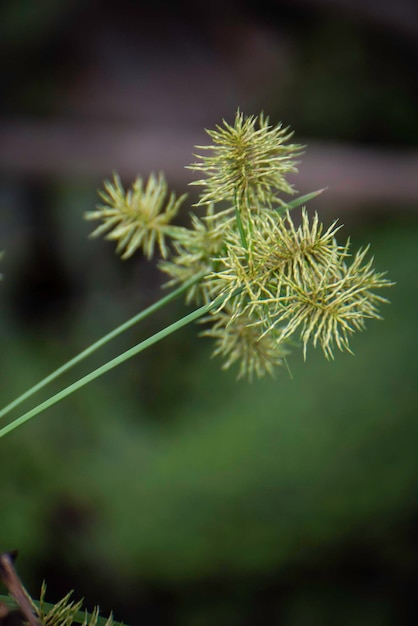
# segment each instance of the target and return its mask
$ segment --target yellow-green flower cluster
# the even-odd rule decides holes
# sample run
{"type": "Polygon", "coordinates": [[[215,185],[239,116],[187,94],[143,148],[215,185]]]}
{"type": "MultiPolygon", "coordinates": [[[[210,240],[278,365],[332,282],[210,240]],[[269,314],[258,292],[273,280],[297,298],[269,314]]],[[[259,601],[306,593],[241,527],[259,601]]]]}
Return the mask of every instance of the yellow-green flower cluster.
{"type": "Polygon", "coordinates": [[[72,592],[69,593],[55,604],[51,605],[45,601],[46,591],[46,584],[42,583],[40,598],[38,603],[34,603],[32,599],[28,596],[33,608],[35,614],[41,625],[56,626],[70,626],[77,624],[81,624],[81,626],[98,626],[99,623],[105,626],[114,626],[115,622],[111,614],[107,619],[99,616],[99,608],[95,607],[91,613],[87,613],[87,611],[83,611],[84,615],[83,623],[80,620],[80,613],[82,613],[83,601],[72,601],[72,592]]]}
{"type": "Polygon", "coordinates": [[[209,328],[202,333],[216,340],[214,353],[223,357],[225,369],[237,363],[240,377],[252,378],[274,373],[276,366],[283,364],[290,338],[300,340],[305,356],[309,344],[321,347],[327,358],[333,358],[334,349],[350,350],[349,339],[355,331],[364,329],[367,319],[379,318],[378,305],[388,301],[375,291],[392,284],[383,275],[374,271],[371,260],[366,260],[367,248],[351,256],[349,241],[341,246],[335,238],[340,226],[335,222],[325,229],[315,212],[310,218],[305,207],[296,221],[291,218],[290,209],[304,204],[304,197],[288,202],[283,196],[296,193],[286,177],[297,171],[295,157],[301,153],[301,146],[289,143],[292,133],[280,125],[272,126],[264,115],[245,117],[239,110],[232,125],[226,122],[207,132],[214,143],[198,147],[206,153],[189,168],[203,173],[205,177],[190,184],[204,187],[196,204],[205,212],[199,216],[192,214],[190,228],[169,225],[184,198],[176,200],[173,193],[166,203],[167,189],[164,178],[151,175],[146,187],[139,178],[129,192],[124,191],[118,178],[106,183],[102,198],[106,203],[87,215],[88,219],[102,219],[104,223],[94,231],[93,236],[107,231],[107,237],[118,241],[117,249],[126,259],[140,246],[149,258],[157,242],[163,259],[158,266],[169,276],[168,286],[178,286],[200,277],[187,291],[187,301],[208,304],[216,302],[205,321],[209,328]],[[165,242],[166,236],[171,238],[170,249],[165,242]]]}
{"type": "Polygon", "coordinates": [[[333,358],[333,347],[349,350],[349,337],[356,330],[363,330],[367,318],[379,318],[378,304],[388,300],[376,294],[375,290],[390,284],[383,276],[372,269],[372,260],[365,261],[367,249],[356,253],[349,264],[349,241],[343,246],[338,245],[334,235],[337,230],[335,222],[324,232],[316,214],[311,222],[304,208],[300,227],[296,228],[289,213],[284,217],[256,216],[253,226],[254,230],[253,247],[249,253],[240,246],[238,237],[228,248],[225,256],[220,261],[221,269],[210,276],[213,294],[223,292],[236,303],[230,319],[244,315],[251,316],[253,324],[261,330],[261,338],[275,330],[281,342],[299,332],[305,356],[308,344],[320,345],[328,358],[333,358]],[[232,296],[240,287],[241,291],[236,297],[232,296]]]}
{"type": "MultiPolygon", "coordinates": [[[[214,144],[200,148],[212,152],[190,167],[206,174],[206,178],[193,183],[204,187],[197,205],[211,204],[211,215],[205,217],[208,237],[214,226],[221,234],[218,249],[211,249],[209,257],[211,269],[202,282],[207,302],[223,295],[223,302],[206,321],[213,324],[205,334],[216,339],[215,353],[225,357],[224,368],[239,362],[239,376],[261,376],[265,373],[272,374],[276,365],[283,364],[289,339],[296,337],[302,344],[305,357],[309,343],[321,346],[327,358],[333,358],[334,348],[350,350],[349,339],[353,332],[363,329],[368,318],[379,318],[378,304],[388,301],[375,291],[392,283],[373,270],[371,261],[366,261],[367,250],[360,251],[350,260],[349,242],[340,246],[335,238],[340,226],[335,222],[325,229],[315,213],[311,219],[304,207],[297,226],[286,208],[291,208],[279,194],[295,193],[285,177],[296,171],[294,157],[300,150],[300,146],[287,143],[292,133],[280,126],[270,127],[267,118],[245,117],[238,111],[233,125],[226,124],[208,133],[214,144]],[[213,207],[221,203],[222,211],[217,214],[213,207]]],[[[174,275],[174,268],[181,257],[175,255],[163,269],[174,275]]]]}
{"type": "Polygon", "coordinates": [[[236,363],[239,365],[238,378],[246,378],[251,380],[255,377],[261,377],[266,373],[274,376],[274,367],[284,365],[287,352],[287,348],[276,328],[272,328],[270,332],[261,335],[257,327],[253,325],[253,321],[250,315],[241,315],[235,318],[233,308],[229,304],[202,321],[210,323],[210,328],[201,334],[216,339],[216,347],[212,356],[221,356],[224,360],[223,369],[227,369],[236,363]]]}
{"type": "Polygon", "coordinates": [[[187,302],[206,303],[210,302],[211,296],[207,286],[206,278],[211,272],[216,264],[216,258],[224,247],[227,234],[232,225],[230,219],[216,219],[211,207],[205,217],[201,219],[191,214],[191,228],[178,228],[172,231],[174,252],[168,261],[161,261],[159,265],[160,269],[170,275],[171,279],[166,286],[175,286],[185,282],[200,274],[202,276],[201,280],[190,287],[186,297],[187,302]]]}
{"type": "Polygon", "coordinates": [[[167,184],[162,173],[157,176],[151,174],[145,186],[142,179],[138,177],[130,189],[125,191],[118,176],[114,175],[113,181],[105,181],[104,188],[99,194],[104,203],[98,205],[96,211],[87,212],[84,217],[88,220],[100,220],[104,222],[91,233],[92,238],[107,233],[106,238],[118,241],[116,251],[124,259],[130,258],[140,247],[149,259],[153,256],[156,243],[163,257],[168,255],[165,238],[170,232],[169,224],[177,214],[186,194],[177,199],[173,193],[167,198],[167,184]]]}
{"type": "Polygon", "coordinates": [[[203,172],[207,178],[190,183],[194,185],[202,185],[205,189],[198,204],[217,203],[224,201],[235,202],[244,200],[269,205],[273,202],[282,202],[273,192],[293,194],[295,190],[285,177],[290,173],[297,173],[295,157],[301,152],[301,146],[287,143],[293,134],[288,128],[283,128],[281,124],[274,127],[269,125],[269,119],[261,115],[259,119],[255,116],[246,117],[238,111],[233,126],[223,121],[223,127],[218,125],[215,130],[206,131],[213,141],[213,145],[196,147],[212,152],[211,156],[197,156],[201,160],[188,167],[194,170],[203,172]]]}

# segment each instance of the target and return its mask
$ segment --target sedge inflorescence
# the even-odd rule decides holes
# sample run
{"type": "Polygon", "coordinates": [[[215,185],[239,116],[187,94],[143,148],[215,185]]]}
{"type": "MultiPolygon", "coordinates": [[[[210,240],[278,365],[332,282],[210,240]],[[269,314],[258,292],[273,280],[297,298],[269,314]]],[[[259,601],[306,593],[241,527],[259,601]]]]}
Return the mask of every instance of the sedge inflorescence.
{"type": "Polygon", "coordinates": [[[98,205],[96,211],[87,211],[84,217],[88,220],[100,219],[103,223],[92,232],[92,238],[106,233],[106,238],[117,241],[116,251],[124,259],[131,257],[138,249],[142,249],[145,255],[150,259],[154,253],[156,243],[163,257],[168,255],[165,239],[169,231],[169,225],[178,212],[186,194],[177,199],[172,192],[168,198],[167,184],[162,173],[157,176],[151,174],[146,185],[139,176],[128,191],[124,190],[120,178],[115,174],[112,181],[105,181],[104,190],[99,192],[103,203],[98,205]]]}
{"type": "MultiPolygon", "coordinates": [[[[293,159],[301,152],[301,146],[287,143],[294,133],[280,124],[274,127],[269,124],[269,119],[262,114],[259,118],[252,116],[246,117],[238,111],[232,126],[223,121],[223,126],[218,125],[215,130],[206,130],[214,144],[207,146],[195,146],[200,149],[211,152],[209,156],[199,156],[200,160],[188,168],[205,173],[205,178],[191,183],[193,185],[203,186],[204,190],[198,204],[218,203],[223,200],[233,202],[241,198],[267,205],[283,202],[274,192],[291,194],[295,191],[286,178],[288,174],[297,172],[297,162],[293,159]]],[[[245,209],[245,202],[241,208],[245,209]]]]}
{"type": "Polygon", "coordinates": [[[107,236],[118,241],[118,251],[129,257],[139,246],[150,257],[157,241],[163,257],[158,266],[169,276],[168,286],[182,285],[195,276],[200,278],[188,288],[187,302],[213,304],[203,321],[207,325],[202,334],[212,337],[215,342],[214,354],[224,357],[224,368],[238,364],[238,377],[252,378],[274,373],[276,366],[283,365],[291,343],[301,343],[305,357],[309,345],[320,346],[327,358],[333,358],[335,349],[350,351],[350,338],[355,331],[364,330],[367,319],[380,318],[379,305],[387,301],[378,290],[392,284],[383,274],[375,271],[367,248],[351,254],[349,240],[341,246],[335,237],[341,227],[335,221],[325,229],[316,213],[309,215],[305,206],[295,222],[290,210],[301,205],[306,197],[289,200],[296,192],[286,178],[297,171],[297,158],[303,149],[300,145],[290,143],[292,133],[281,125],[272,126],[267,117],[245,116],[238,110],[232,125],[226,122],[207,132],[213,143],[199,148],[203,152],[189,168],[203,174],[204,178],[190,183],[203,188],[195,207],[204,214],[192,214],[190,228],[169,225],[185,197],[176,200],[172,194],[164,209],[163,204],[167,194],[165,180],[152,176],[145,189],[138,178],[132,190],[125,193],[118,179],[105,183],[104,205],[87,215],[89,219],[102,219],[103,223],[93,234],[111,231],[107,236]],[[165,242],[167,236],[171,241],[170,249],[165,242]]]}

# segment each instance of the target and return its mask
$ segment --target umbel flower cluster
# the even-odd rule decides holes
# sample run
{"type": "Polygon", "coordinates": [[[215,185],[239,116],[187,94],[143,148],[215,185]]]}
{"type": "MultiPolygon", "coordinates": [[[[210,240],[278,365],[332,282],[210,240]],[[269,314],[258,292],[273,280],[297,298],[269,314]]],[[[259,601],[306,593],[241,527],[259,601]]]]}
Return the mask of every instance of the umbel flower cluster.
{"type": "Polygon", "coordinates": [[[224,358],[224,368],[238,364],[238,377],[252,378],[274,373],[276,366],[284,364],[290,345],[300,344],[306,357],[308,345],[320,346],[327,358],[333,358],[335,349],[350,351],[349,337],[356,331],[365,329],[366,319],[380,318],[378,306],[387,301],[378,291],[392,284],[372,267],[373,259],[367,259],[368,248],[351,253],[349,241],[341,245],[335,237],[340,227],[335,222],[325,229],[316,213],[311,216],[303,205],[320,192],[289,200],[296,192],[287,179],[289,173],[296,173],[302,146],[291,143],[292,133],[280,124],[273,126],[264,115],[247,117],[238,111],[232,126],[226,122],[207,132],[213,142],[209,146],[196,146],[202,153],[189,168],[203,174],[204,178],[190,183],[203,188],[188,228],[171,224],[185,198],[168,195],[166,183],[162,175],[150,177],[146,184],[138,177],[131,190],[125,192],[118,177],[106,184],[101,196],[104,203],[85,215],[87,219],[100,219],[103,223],[91,234],[96,235],[107,233],[107,238],[118,241],[117,251],[127,258],[139,248],[150,258],[157,245],[161,254],[160,269],[169,276],[168,287],[188,284],[187,303],[209,304],[203,333],[215,340],[214,353],[224,358]],[[302,206],[301,213],[294,220],[291,210],[302,206]]]}

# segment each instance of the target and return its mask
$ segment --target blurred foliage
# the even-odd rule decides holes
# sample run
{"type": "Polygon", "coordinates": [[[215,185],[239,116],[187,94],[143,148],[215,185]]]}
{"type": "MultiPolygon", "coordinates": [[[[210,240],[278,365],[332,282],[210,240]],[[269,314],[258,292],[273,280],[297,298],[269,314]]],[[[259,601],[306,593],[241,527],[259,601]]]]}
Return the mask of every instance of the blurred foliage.
{"type": "MultiPolygon", "coordinates": [[[[72,586],[71,577],[79,579],[78,591],[107,612],[109,591],[129,604],[140,588],[144,605],[149,601],[147,586],[183,593],[192,585],[216,586],[203,605],[186,597],[174,613],[183,615],[181,624],[241,624],[257,603],[254,585],[263,588],[266,580],[293,580],[296,571],[320,565],[325,559],[338,564],[338,551],[352,545],[378,556],[390,568],[408,568],[403,549],[392,544],[391,529],[417,515],[418,462],[416,452],[417,429],[416,302],[412,288],[416,271],[412,261],[418,238],[417,224],[405,217],[371,225],[357,232],[356,245],[372,240],[377,267],[389,267],[396,283],[384,322],[371,323],[368,331],[354,340],[355,357],[338,353],[335,363],[328,363],[318,351],[310,351],[306,365],[296,354],[290,361],[293,379],[283,372],[277,380],[247,385],[220,371],[218,361],[209,359],[209,345],[195,338],[196,328],[186,330],[132,363],[54,408],[9,438],[1,454],[3,511],[0,526],[3,548],[18,547],[23,555],[21,569],[33,584],[39,575],[46,576],[50,590],[58,594],[72,586]],[[218,614],[197,615],[216,598],[230,608],[218,614]],[[251,590],[236,605],[237,579],[251,590]]],[[[5,314],[1,324],[3,388],[10,397],[65,358],[63,353],[85,341],[85,325],[99,333],[112,316],[122,320],[131,304],[128,297],[113,310],[110,302],[86,303],[61,337],[27,333],[5,314]]],[[[321,623],[337,619],[344,607],[346,624],[357,624],[362,602],[357,612],[343,580],[331,577],[321,583],[325,599],[336,593],[333,602],[324,599],[327,613],[309,621],[318,581],[314,578],[304,591],[302,604],[289,594],[276,606],[285,624],[321,623]]],[[[379,602],[372,602],[364,615],[383,614],[380,597],[394,614],[390,596],[376,594],[379,602]]],[[[182,307],[179,302],[169,313],[178,314],[182,307]]]]}
{"type": "MultiPolygon", "coordinates": [[[[75,587],[76,595],[127,622],[169,626],[258,626],[261,622],[289,626],[378,626],[415,624],[418,571],[417,343],[416,256],[418,225],[415,218],[395,207],[371,216],[358,212],[350,225],[354,245],[372,244],[377,266],[395,281],[383,322],[374,322],[354,343],[355,358],[341,353],[329,364],[318,350],[309,352],[307,364],[296,353],[290,360],[293,379],[284,372],[274,381],[238,383],[210,357],[211,342],[195,338],[199,329],[190,327],[59,405],[3,441],[0,456],[1,487],[0,550],[19,549],[18,570],[33,595],[45,577],[52,601],[75,587]]],[[[0,286],[0,385],[3,404],[117,324],[157,298],[161,276],[143,260],[118,261],[109,247],[87,240],[88,228],[80,215],[95,203],[94,180],[86,191],[70,180],[70,191],[48,181],[46,197],[33,198],[33,181],[15,181],[24,211],[9,210],[2,186],[1,249],[7,249],[0,268],[5,277],[0,286]],[[32,197],[25,197],[27,185],[32,186],[32,197]]],[[[337,10],[320,11],[249,2],[244,4],[290,45],[290,62],[266,94],[254,93],[254,108],[295,127],[299,136],[408,147],[418,144],[416,81],[417,48],[397,35],[339,15],[337,10]]],[[[101,25],[96,3],[46,2],[34,12],[33,3],[8,1],[0,8],[1,62],[3,91],[2,114],[47,114],[59,108],[62,94],[78,71],[79,41],[101,25]]],[[[184,311],[180,302],[155,320],[119,339],[116,347],[124,349],[184,311]]],[[[169,3],[158,3],[157,11],[169,17],[169,3]]],[[[112,356],[118,348],[107,346],[103,355],[112,356]]],[[[118,3],[119,14],[133,3],[118,3]]]]}
{"type": "Polygon", "coordinates": [[[294,62],[294,72],[288,81],[287,88],[276,96],[275,110],[281,119],[292,120],[300,136],[315,136],[322,140],[358,141],[374,145],[411,146],[418,144],[418,124],[416,116],[417,97],[415,69],[418,59],[418,47],[409,41],[372,27],[368,24],[353,18],[342,19],[338,13],[327,12],[327,15],[313,13],[310,19],[297,21],[297,51],[294,62]]]}
{"type": "MultiPolygon", "coordinates": [[[[265,110],[273,120],[280,120],[296,129],[299,136],[367,142],[380,145],[412,146],[418,143],[416,71],[418,52],[416,40],[403,36],[394,28],[380,26],[375,14],[378,10],[372,5],[369,9],[369,19],[359,18],[355,8],[307,3],[302,9],[299,4],[244,0],[238,3],[225,2],[225,36],[231,38],[230,45],[237,46],[233,23],[261,24],[275,43],[279,69],[275,78],[248,97],[249,112],[265,110]]],[[[41,9],[28,0],[8,0],[0,7],[0,69],[7,98],[0,105],[0,111],[13,115],[52,115],[67,110],[66,97],[80,74],[80,65],[86,62],[89,33],[102,34],[110,46],[115,44],[108,31],[110,21],[115,24],[116,32],[124,27],[127,46],[133,63],[138,62],[134,53],[143,59],[139,44],[145,40],[131,29],[133,24],[141,24],[145,17],[154,16],[155,23],[176,24],[179,17],[192,46],[204,42],[211,54],[219,52],[219,29],[221,21],[216,8],[186,0],[176,4],[163,0],[151,4],[120,0],[117,9],[111,0],[102,0],[99,12],[94,2],[44,0],[41,9]]],[[[150,62],[146,59],[136,67],[132,80],[136,82],[150,62]]],[[[251,83],[253,76],[242,76],[244,91],[251,83]]],[[[151,35],[163,46],[164,36],[158,31],[151,35]]],[[[168,66],[176,61],[174,49],[167,59],[168,66]]],[[[213,119],[218,119],[226,112],[217,110],[213,119]]],[[[120,50],[116,45],[114,57],[119,58],[120,50]]],[[[247,47],[240,41],[242,54],[247,47]]],[[[237,109],[234,101],[232,111],[237,109]]]]}

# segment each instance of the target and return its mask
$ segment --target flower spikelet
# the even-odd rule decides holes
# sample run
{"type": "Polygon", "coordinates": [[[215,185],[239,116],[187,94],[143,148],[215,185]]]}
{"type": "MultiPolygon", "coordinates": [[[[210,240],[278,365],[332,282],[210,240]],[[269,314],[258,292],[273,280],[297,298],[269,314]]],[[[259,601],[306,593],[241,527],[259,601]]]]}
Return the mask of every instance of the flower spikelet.
{"type": "MultiPolygon", "coordinates": [[[[303,344],[305,358],[308,344],[320,345],[327,358],[333,358],[334,348],[350,351],[349,340],[354,331],[364,330],[366,319],[379,318],[378,305],[388,301],[375,291],[393,284],[372,269],[373,258],[366,262],[367,249],[358,251],[351,263],[347,264],[349,254],[349,240],[344,246],[338,245],[335,235],[339,228],[334,221],[326,230],[315,214],[311,221],[303,208],[301,223],[296,228],[289,214],[281,216],[274,212],[266,211],[254,216],[251,246],[248,250],[243,247],[238,233],[229,236],[223,255],[218,259],[218,267],[209,276],[207,280],[212,297],[222,293],[228,314],[230,327],[236,329],[249,322],[253,328],[250,332],[258,333],[263,339],[273,332],[274,340],[289,338],[298,331],[303,344]]],[[[231,345],[226,324],[225,337],[226,345],[231,345]]],[[[219,352],[225,355],[225,345],[221,344],[219,352]]],[[[237,354],[231,347],[230,354],[237,354]]]]}
{"type": "Polygon", "coordinates": [[[186,297],[187,302],[194,301],[198,303],[210,301],[211,296],[206,276],[210,274],[216,265],[216,260],[225,243],[225,233],[228,228],[228,222],[224,220],[218,221],[214,220],[210,211],[209,218],[200,219],[195,214],[191,214],[191,228],[178,228],[171,230],[174,251],[169,260],[164,260],[159,263],[159,268],[171,277],[165,286],[173,286],[184,283],[198,274],[202,274],[202,280],[189,288],[186,297]]]}
{"type": "Polygon", "coordinates": [[[116,252],[120,254],[122,259],[126,259],[132,256],[137,249],[142,248],[145,255],[150,259],[153,255],[156,243],[162,256],[166,257],[168,253],[165,240],[170,228],[169,224],[176,215],[186,195],[176,198],[172,192],[168,198],[167,184],[162,174],[157,175],[151,174],[145,186],[142,178],[137,178],[130,189],[125,192],[119,177],[115,173],[113,181],[105,181],[103,190],[99,194],[104,203],[98,205],[96,211],[87,212],[84,217],[88,220],[95,220],[100,219],[103,223],[92,232],[91,236],[96,237],[106,233],[106,239],[118,241],[116,252]]]}
{"type": "MultiPolygon", "coordinates": [[[[239,290],[238,300],[253,314],[258,302],[270,297],[282,295],[282,291],[295,275],[306,272],[313,272],[321,276],[324,267],[337,257],[341,258],[346,252],[337,243],[334,236],[338,229],[335,222],[325,231],[316,214],[311,224],[305,208],[302,212],[302,221],[300,226],[296,229],[289,213],[284,217],[275,212],[265,211],[254,216],[252,225],[251,244],[249,249],[244,248],[238,231],[230,232],[223,255],[219,257],[217,267],[207,278],[211,293],[215,296],[222,292],[226,294],[225,302],[239,290]]],[[[236,306],[234,315],[238,315],[240,306],[236,306]]]]}
{"type": "Polygon", "coordinates": [[[306,208],[302,208],[301,224],[296,228],[289,211],[284,218],[263,214],[263,220],[256,232],[256,240],[254,245],[261,260],[264,258],[265,269],[274,272],[280,271],[289,274],[306,270],[321,272],[321,267],[328,265],[337,252],[343,255],[343,248],[336,243],[335,235],[340,228],[335,221],[325,230],[316,213],[310,222],[306,208]]]}
{"type": "Polygon", "coordinates": [[[114,621],[111,614],[105,622],[99,615],[99,609],[96,607],[90,614],[85,612],[83,622],[80,621],[80,614],[82,607],[82,601],[74,602],[71,600],[72,592],[69,593],[54,605],[51,605],[45,602],[46,588],[45,582],[43,583],[40,596],[39,603],[35,603],[31,600],[35,613],[43,626],[69,626],[77,624],[81,624],[81,626],[97,626],[100,619],[103,626],[114,626],[114,621]]]}
{"type": "Polygon", "coordinates": [[[377,294],[376,290],[394,284],[384,278],[384,274],[375,272],[372,267],[373,259],[364,262],[368,248],[357,252],[350,266],[345,261],[345,254],[324,268],[321,276],[315,271],[296,272],[291,279],[287,279],[287,288],[285,294],[267,302],[272,310],[276,305],[276,310],[272,312],[273,326],[279,324],[283,327],[282,338],[288,337],[299,330],[305,357],[309,341],[315,347],[320,344],[327,358],[333,358],[335,345],[341,351],[346,350],[351,352],[349,344],[350,336],[356,331],[364,330],[366,319],[381,319],[378,309],[378,304],[388,302],[387,299],[377,294]]]}
{"type": "Polygon", "coordinates": [[[321,277],[325,268],[338,263],[348,254],[347,247],[338,245],[335,235],[340,228],[335,221],[325,230],[316,213],[310,222],[306,208],[302,208],[301,224],[296,228],[289,212],[284,217],[275,213],[262,212],[254,221],[253,247],[253,255],[257,260],[260,292],[281,295],[283,289],[287,289],[290,284],[306,273],[313,273],[321,277]]]}
{"type": "Polygon", "coordinates": [[[259,328],[253,325],[250,317],[241,316],[233,319],[232,309],[228,305],[202,321],[211,321],[212,327],[208,330],[203,332],[202,335],[209,336],[216,340],[213,356],[221,355],[225,360],[221,369],[227,369],[236,363],[240,364],[237,379],[246,378],[251,381],[256,377],[260,378],[267,374],[274,376],[274,367],[283,365],[287,352],[284,346],[284,342],[279,331],[275,328],[269,333],[263,335],[259,328]]]}
{"type": "Polygon", "coordinates": [[[254,254],[243,247],[238,231],[229,232],[229,238],[213,270],[207,275],[206,282],[208,291],[213,299],[219,295],[223,295],[223,305],[233,301],[231,313],[233,319],[246,311],[250,303],[260,300],[266,278],[266,271],[254,254]]]}
{"type": "Polygon", "coordinates": [[[195,146],[199,149],[212,151],[212,156],[195,155],[201,160],[188,167],[203,172],[207,177],[190,184],[205,187],[198,204],[206,204],[212,202],[244,200],[250,203],[270,205],[275,200],[274,193],[278,192],[293,194],[295,189],[285,180],[288,174],[297,172],[295,156],[300,154],[301,146],[287,143],[293,133],[279,124],[274,127],[269,124],[269,118],[262,115],[245,117],[238,111],[232,126],[223,119],[223,126],[217,125],[215,130],[206,130],[214,145],[206,146],[195,146]]]}

